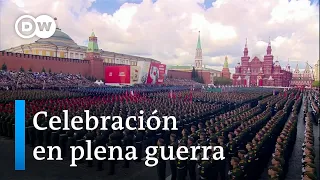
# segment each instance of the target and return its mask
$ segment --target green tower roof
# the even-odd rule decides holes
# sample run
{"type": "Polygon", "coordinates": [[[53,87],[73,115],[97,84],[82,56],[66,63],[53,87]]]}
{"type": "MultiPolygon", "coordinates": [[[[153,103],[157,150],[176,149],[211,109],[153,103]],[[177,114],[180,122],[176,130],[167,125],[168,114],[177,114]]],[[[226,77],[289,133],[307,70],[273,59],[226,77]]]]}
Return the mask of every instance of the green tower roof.
{"type": "Polygon", "coordinates": [[[228,57],[227,56],[225,57],[224,66],[222,67],[227,68],[228,68],[228,57]]]}
{"type": "MultiPolygon", "coordinates": [[[[88,47],[87,48],[87,52],[99,52],[99,48],[97,42],[89,38],[88,47]]],[[[93,31],[90,37],[95,37],[95,35],[93,31]]]]}
{"type": "Polygon", "coordinates": [[[201,45],[200,36],[200,30],[199,32],[197,45],[197,49],[201,49],[201,45]]]}

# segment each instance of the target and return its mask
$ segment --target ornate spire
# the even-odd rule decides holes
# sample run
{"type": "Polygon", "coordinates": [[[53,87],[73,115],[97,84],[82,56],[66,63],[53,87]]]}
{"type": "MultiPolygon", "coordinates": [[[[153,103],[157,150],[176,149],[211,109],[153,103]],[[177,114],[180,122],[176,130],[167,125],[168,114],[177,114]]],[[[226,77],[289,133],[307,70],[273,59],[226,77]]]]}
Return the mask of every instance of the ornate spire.
{"type": "Polygon", "coordinates": [[[93,52],[98,53],[99,51],[98,43],[97,42],[97,38],[94,33],[95,32],[92,32],[90,37],[89,38],[88,46],[87,48],[87,52],[93,52]]]}
{"type": "Polygon", "coordinates": [[[310,73],[310,67],[309,66],[311,65],[308,64],[308,60],[306,63],[306,67],[305,68],[304,73],[310,73]]]}
{"type": "Polygon", "coordinates": [[[248,55],[247,41],[247,37],[246,40],[244,51],[244,57],[247,57],[248,55]]]}
{"type": "Polygon", "coordinates": [[[247,37],[246,39],[245,48],[247,48],[247,37]]]}
{"type": "Polygon", "coordinates": [[[286,71],[290,71],[290,68],[289,59],[288,57],[288,62],[286,67],[286,71]]]}
{"type": "Polygon", "coordinates": [[[200,34],[200,30],[198,36],[197,49],[201,49],[201,45],[200,34]]]}
{"type": "Polygon", "coordinates": [[[90,37],[95,37],[95,34],[92,28],[92,32],[90,37]]]}
{"type": "Polygon", "coordinates": [[[197,46],[196,50],[195,61],[195,66],[197,69],[202,68],[202,51],[201,47],[200,34],[200,30],[199,32],[197,46]]]}
{"type": "Polygon", "coordinates": [[[228,68],[228,58],[229,57],[225,56],[225,59],[223,68],[228,68]]]}
{"type": "Polygon", "coordinates": [[[297,63],[294,73],[300,73],[299,69],[298,62],[297,63]]]}
{"type": "Polygon", "coordinates": [[[271,50],[272,52],[271,45],[271,41],[269,36],[269,41],[267,49],[267,55],[271,55],[271,50]]]}

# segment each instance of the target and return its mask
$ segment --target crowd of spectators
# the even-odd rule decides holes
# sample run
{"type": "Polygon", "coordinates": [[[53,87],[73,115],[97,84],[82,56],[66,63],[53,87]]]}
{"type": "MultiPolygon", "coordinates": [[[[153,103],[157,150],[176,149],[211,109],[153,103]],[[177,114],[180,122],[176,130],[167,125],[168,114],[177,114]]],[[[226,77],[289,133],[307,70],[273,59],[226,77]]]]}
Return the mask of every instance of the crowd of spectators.
{"type": "Polygon", "coordinates": [[[22,89],[52,89],[57,88],[76,87],[80,87],[97,86],[93,82],[84,77],[80,75],[69,74],[57,73],[35,72],[24,72],[4,71],[0,70],[0,88],[5,90],[22,89]]]}
{"type": "Polygon", "coordinates": [[[189,86],[202,85],[204,85],[200,83],[193,80],[187,79],[183,79],[169,78],[165,78],[164,83],[164,85],[171,86],[189,86]]]}
{"type": "MultiPolygon", "coordinates": [[[[57,88],[80,87],[86,87],[99,86],[98,84],[93,82],[87,78],[83,76],[79,75],[59,73],[37,72],[22,72],[6,71],[0,70],[0,89],[4,90],[25,89],[53,89],[57,88]]],[[[203,84],[197,82],[192,80],[184,79],[166,78],[161,86],[187,86],[202,87],[203,84]]],[[[158,84],[153,86],[159,86],[158,84]]],[[[145,85],[139,85],[142,86],[147,86],[145,85]]]]}

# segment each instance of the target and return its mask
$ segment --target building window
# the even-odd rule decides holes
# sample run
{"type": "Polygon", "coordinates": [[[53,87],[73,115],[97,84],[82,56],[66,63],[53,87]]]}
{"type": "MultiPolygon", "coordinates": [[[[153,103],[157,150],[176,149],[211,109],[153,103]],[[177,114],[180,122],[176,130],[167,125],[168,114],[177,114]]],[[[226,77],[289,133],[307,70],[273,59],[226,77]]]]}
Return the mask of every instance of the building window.
{"type": "Polygon", "coordinates": [[[42,55],[42,51],[40,50],[39,50],[37,55],[42,55]]]}
{"type": "Polygon", "coordinates": [[[70,53],[70,58],[74,58],[74,53],[70,53]]]}
{"type": "Polygon", "coordinates": [[[83,59],[83,54],[80,54],[80,59],[83,59]]]}
{"type": "Polygon", "coordinates": [[[75,53],[75,59],[78,59],[79,57],[78,53],[75,53]]]}
{"type": "Polygon", "coordinates": [[[46,56],[50,56],[50,51],[46,51],[46,56]]]}
{"type": "Polygon", "coordinates": [[[68,58],[68,53],[64,53],[64,57],[67,58],[68,58]]]}

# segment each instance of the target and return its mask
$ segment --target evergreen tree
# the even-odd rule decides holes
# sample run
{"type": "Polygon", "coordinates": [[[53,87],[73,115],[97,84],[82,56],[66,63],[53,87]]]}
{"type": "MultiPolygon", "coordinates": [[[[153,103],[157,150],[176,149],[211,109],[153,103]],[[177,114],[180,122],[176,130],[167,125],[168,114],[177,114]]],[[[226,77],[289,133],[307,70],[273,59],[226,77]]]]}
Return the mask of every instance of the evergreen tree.
{"type": "Polygon", "coordinates": [[[51,74],[51,69],[50,67],[48,72],[51,74]]]}
{"type": "Polygon", "coordinates": [[[204,81],[203,76],[200,76],[199,79],[199,83],[204,83],[204,81]]]}
{"type": "Polygon", "coordinates": [[[5,71],[7,71],[7,65],[4,63],[2,66],[2,70],[5,71]]]}
{"type": "Polygon", "coordinates": [[[28,71],[31,72],[32,72],[31,66],[28,71]]]}
{"type": "Polygon", "coordinates": [[[193,67],[191,75],[191,78],[194,79],[196,78],[196,72],[195,67],[193,67]]]}
{"type": "Polygon", "coordinates": [[[44,72],[46,72],[44,67],[43,66],[42,72],[46,73],[44,72]]]}
{"type": "Polygon", "coordinates": [[[224,77],[216,77],[214,80],[214,84],[217,85],[232,85],[232,80],[224,77]]]}
{"type": "Polygon", "coordinates": [[[25,72],[24,68],[21,66],[20,68],[20,72],[25,72]]]}

